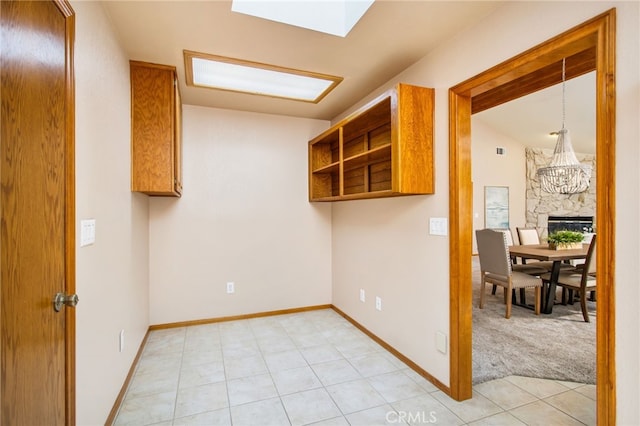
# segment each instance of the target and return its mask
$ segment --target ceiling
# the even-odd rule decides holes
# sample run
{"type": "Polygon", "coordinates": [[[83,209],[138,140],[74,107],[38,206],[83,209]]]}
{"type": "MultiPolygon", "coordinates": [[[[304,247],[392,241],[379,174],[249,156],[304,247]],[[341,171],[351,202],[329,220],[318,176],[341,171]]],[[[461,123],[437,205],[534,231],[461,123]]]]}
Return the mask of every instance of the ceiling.
{"type": "MultiPolygon", "coordinates": [[[[479,120],[500,133],[527,146],[554,149],[557,138],[548,133],[560,130],[562,126],[562,86],[559,84],[478,113],[472,116],[472,120],[479,120]]],[[[595,110],[595,92],[596,84],[594,71],[567,81],[566,88],[565,127],[569,130],[573,147],[576,152],[595,154],[595,125],[596,121],[595,110]]]]}
{"type": "Polygon", "coordinates": [[[231,0],[199,1],[107,1],[103,3],[124,48],[130,59],[177,66],[182,102],[186,104],[331,120],[396,75],[423,57],[434,47],[480,20],[499,6],[500,2],[470,1],[413,1],[377,0],[345,38],[263,19],[231,11],[231,0]],[[317,104],[185,86],[183,49],[343,77],[343,81],[330,94],[317,104]]]}
{"type": "MultiPolygon", "coordinates": [[[[334,118],[427,54],[430,50],[483,19],[501,5],[502,1],[441,1],[377,0],[345,38],[232,12],[230,0],[198,1],[104,1],[103,4],[122,45],[130,59],[176,66],[183,104],[329,120],[334,118]],[[343,81],[327,96],[317,104],[203,88],[187,87],[185,83],[183,49],[343,77],[343,81]]],[[[555,141],[546,134],[561,127],[561,88],[556,86],[474,115],[504,134],[532,146],[542,145],[553,148],[555,141]]],[[[592,73],[567,82],[567,127],[571,130],[573,143],[578,152],[593,152],[580,146],[583,140],[595,145],[594,79],[592,73]]]]}

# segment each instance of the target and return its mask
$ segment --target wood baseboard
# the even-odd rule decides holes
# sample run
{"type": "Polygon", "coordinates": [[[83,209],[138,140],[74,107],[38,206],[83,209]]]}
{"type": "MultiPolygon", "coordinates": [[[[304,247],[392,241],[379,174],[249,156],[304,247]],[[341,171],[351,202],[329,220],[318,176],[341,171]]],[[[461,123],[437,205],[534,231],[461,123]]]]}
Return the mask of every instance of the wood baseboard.
{"type": "Polygon", "coordinates": [[[327,309],[332,309],[373,340],[390,352],[414,371],[421,376],[449,395],[450,389],[411,360],[396,349],[374,334],[334,305],[330,304],[304,307],[255,313],[189,321],[151,325],[148,329],[141,343],[125,381],[116,399],[109,415],[105,423],[106,426],[111,426],[114,422],[127,390],[146,344],[150,331],[175,328],[215,323],[296,313],[327,309]]]}
{"type": "Polygon", "coordinates": [[[419,366],[414,362],[403,354],[363,326],[334,305],[331,305],[331,308],[340,315],[373,340],[379,344],[414,371],[421,376],[433,384],[448,395],[450,395],[450,388],[441,382],[419,366]]]}
{"type": "Polygon", "coordinates": [[[169,323],[148,326],[150,331],[156,330],[190,326],[224,322],[247,319],[288,314],[317,310],[328,309],[333,305],[327,304],[325,305],[318,305],[305,307],[271,311],[239,315],[221,317],[206,319],[169,323]]]}
{"type": "Polygon", "coordinates": [[[135,358],[131,366],[121,389],[107,418],[105,422],[105,426],[111,426],[114,422],[118,413],[120,407],[124,399],[126,392],[131,381],[136,368],[138,364],[147,341],[149,335],[149,331],[148,329],[139,347],[135,358]]]}
{"type": "Polygon", "coordinates": [[[327,304],[325,305],[318,305],[305,307],[255,313],[242,315],[230,316],[206,319],[154,325],[149,326],[147,331],[139,347],[138,351],[120,391],[108,416],[104,426],[112,426],[122,403],[145,346],[150,332],[154,330],[158,330],[222,322],[263,317],[296,313],[325,309],[330,309],[332,305],[327,304]]]}

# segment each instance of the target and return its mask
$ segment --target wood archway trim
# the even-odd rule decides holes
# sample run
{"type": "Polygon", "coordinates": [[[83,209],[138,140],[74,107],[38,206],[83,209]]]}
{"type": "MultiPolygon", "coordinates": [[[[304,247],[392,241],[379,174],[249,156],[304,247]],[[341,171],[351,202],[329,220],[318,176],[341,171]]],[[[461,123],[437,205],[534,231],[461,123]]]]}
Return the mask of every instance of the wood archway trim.
{"type": "Polygon", "coordinates": [[[560,82],[559,68],[563,58],[567,58],[567,74],[570,78],[596,70],[596,215],[596,228],[598,232],[598,250],[597,265],[598,275],[597,366],[597,413],[598,425],[615,425],[616,396],[615,389],[615,308],[614,304],[615,194],[615,8],[584,23],[451,88],[449,92],[449,141],[450,170],[449,174],[450,220],[450,396],[457,400],[464,400],[472,397],[472,288],[471,266],[472,244],[472,210],[473,190],[471,176],[471,115],[555,84],[560,82]]]}

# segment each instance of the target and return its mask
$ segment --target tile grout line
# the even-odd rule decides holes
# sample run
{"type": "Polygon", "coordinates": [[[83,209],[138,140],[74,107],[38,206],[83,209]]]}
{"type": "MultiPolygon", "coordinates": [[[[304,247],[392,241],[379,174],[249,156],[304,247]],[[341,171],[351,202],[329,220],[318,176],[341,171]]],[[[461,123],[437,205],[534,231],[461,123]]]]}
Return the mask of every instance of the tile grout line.
{"type": "MultiPolygon", "coordinates": [[[[399,412],[392,404],[413,398],[406,398],[391,403],[370,383],[371,378],[391,374],[399,373],[421,388],[422,392],[432,398],[458,419],[459,417],[456,413],[434,396],[434,393],[441,392],[439,389],[427,390],[418,382],[414,376],[408,374],[398,365],[392,363],[393,370],[365,377],[354,363],[354,359],[364,358],[382,354],[385,359],[390,362],[386,355],[388,351],[383,347],[362,354],[357,351],[351,351],[347,348],[347,353],[356,353],[360,355],[347,357],[344,352],[338,349],[336,341],[323,334],[323,340],[327,341],[321,345],[303,346],[309,343],[309,339],[313,340],[313,334],[321,331],[323,321],[327,322],[335,333],[340,333],[344,330],[352,331],[353,327],[338,327],[327,317],[311,317],[306,319],[303,314],[298,313],[294,315],[287,315],[286,318],[292,318],[292,322],[286,323],[278,319],[275,330],[282,330],[286,338],[293,342],[293,348],[266,353],[264,348],[259,343],[257,325],[249,321],[246,326],[250,334],[247,344],[255,347],[260,360],[265,366],[269,378],[275,390],[279,402],[288,422],[293,425],[289,412],[286,408],[283,399],[284,397],[316,389],[321,389],[328,395],[330,400],[340,413],[340,417],[336,416],[325,419],[314,420],[315,423],[342,417],[345,422],[349,423],[346,416],[389,405],[394,412],[399,412]],[[298,354],[304,362],[303,368],[309,368],[313,376],[318,382],[319,387],[293,392],[283,396],[278,389],[274,376],[279,370],[272,370],[267,361],[267,355],[287,352],[291,350],[298,354]],[[340,360],[344,360],[348,366],[357,373],[357,377],[341,382],[325,385],[313,366],[338,360],[325,361],[312,365],[308,358],[310,354],[304,355],[304,349],[325,346],[340,355],[340,360]],[[346,414],[327,388],[357,381],[364,381],[372,387],[376,395],[380,397],[382,402],[378,405],[359,410],[346,414]],[[300,339],[293,339],[296,335],[300,339]],[[299,317],[300,321],[295,320],[299,317]]],[[[584,400],[594,401],[588,395],[577,391],[577,389],[586,388],[587,384],[577,384],[573,387],[567,386],[563,382],[540,379],[545,382],[554,383],[561,386],[562,391],[554,391],[544,397],[539,397],[531,393],[524,386],[525,382],[517,384],[503,378],[501,379],[531,396],[535,401],[514,406],[509,409],[505,408],[493,399],[478,390],[473,390],[502,410],[499,412],[474,419],[473,422],[490,418],[495,415],[500,415],[506,413],[523,422],[519,417],[513,414],[513,410],[538,402],[541,402],[552,409],[557,410],[565,415],[581,424],[586,423],[567,412],[567,405],[562,405],[563,408],[559,408],[547,401],[562,394],[575,395],[584,400]]],[[[180,384],[183,377],[183,368],[187,364],[185,359],[189,342],[189,327],[182,327],[180,334],[182,339],[181,350],[179,354],[178,374],[175,395],[173,403],[173,413],[169,421],[175,422],[180,418],[176,418],[180,389],[180,384]]],[[[234,424],[231,412],[231,403],[229,382],[225,360],[225,353],[221,330],[217,328],[223,375],[223,381],[225,386],[227,402],[226,410],[230,424],[234,424]]],[[[132,385],[129,385],[114,420],[118,418],[120,410],[130,395],[132,385]]],[[[255,401],[249,401],[237,406],[267,400],[272,398],[262,398],[255,401]]],[[[207,340],[214,337],[212,331],[206,331],[207,340]]],[[[134,370],[134,377],[139,376],[139,363],[134,370]]],[[[266,345],[274,344],[267,336],[266,345]]],[[[282,369],[282,371],[292,370],[296,367],[282,369]]],[[[209,410],[196,414],[204,414],[214,410],[209,410]]],[[[251,374],[245,378],[256,376],[256,374],[251,374]]],[[[195,335],[194,340],[203,336],[195,335]]],[[[363,336],[369,341],[372,340],[367,336],[363,336]]],[[[235,330],[226,330],[232,334],[235,330]]],[[[158,354],[164,354],[160,348],[158,354]]],[[[181,417],[181,418],[190,417],[191,415],[181,417]]],[[[345,321],[340,317],[341,323],[345,321]]]]}
{"type": "Polygon", "coordinates": [[[176,415],[178,398],[180,391],[180,383],[182,375],[182,367],[184,363],[184,356],[186,344],[186,338],[187,332],[185,327],[184,332],[182,348],[180,360],[178,371],[178,379],[176,387],[176,395],[174,401],[174,405],[173,409],[171,422],[174,423],[176,419],[176,415]]]}
{"type": "MultiPolygon", "coordinates": [[[[278,390],[270,368],[266,361],[264,352],[261,347],[256,338],[255,332],[251,324],[249,324],[249,328],[250,328],[255,340],[256,340],[256,345],[258,350],[261,355],[262,359],[265,364],[268,373],[277,395],[280,404],[290,425],[293,424],[290,417],[288,412],[285,407],[284,403],[282,399],[282,396],[278,390]]],[[[231,425],[233,426],[233,419],[231,419],[231,425]]]]}
{"type": "Polygon", "coordinates": [[[227,375],[227,371],[225,363],[224,343],[222,333],[218,325],[217,331],[218,329],[218,335],[220,342],[220,348],[222,368],[224,378],[225,388],[227,396],[227,407],[230,425],[233,425],[233,419],[231,411],[231,401],[229,391],[229,379],[227,375]]]}
{"type": "Polygon", "coordinates": [[[568,389],[568,390],[548,397],[543,399],[541,399],[541,401],[558,410],[575,420],[582,424],[586,424],[583,421],[575,417],[575,416],[568,412],[563,408],[558,407],[548,402],[547,401],[548,398],[552,398],[563,394],[571,393],[575,393],[580,395],[588,399],[591,399],[577,392],[575,392],[575,389],[568,389]]]}

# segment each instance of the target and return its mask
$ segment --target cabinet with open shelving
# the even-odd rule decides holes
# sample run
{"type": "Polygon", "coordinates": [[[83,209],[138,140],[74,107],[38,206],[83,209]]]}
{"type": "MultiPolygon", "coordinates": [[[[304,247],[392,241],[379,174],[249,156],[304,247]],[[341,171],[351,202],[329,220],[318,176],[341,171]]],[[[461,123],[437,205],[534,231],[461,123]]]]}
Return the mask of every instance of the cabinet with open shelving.
{"type": "Polygon", "coordinates": [[[340,201],[344,200],[434,193],[433,170],[433,133],[434,89],[399,84],[310,141],[309,142],[309,201],[340,201]]]}

